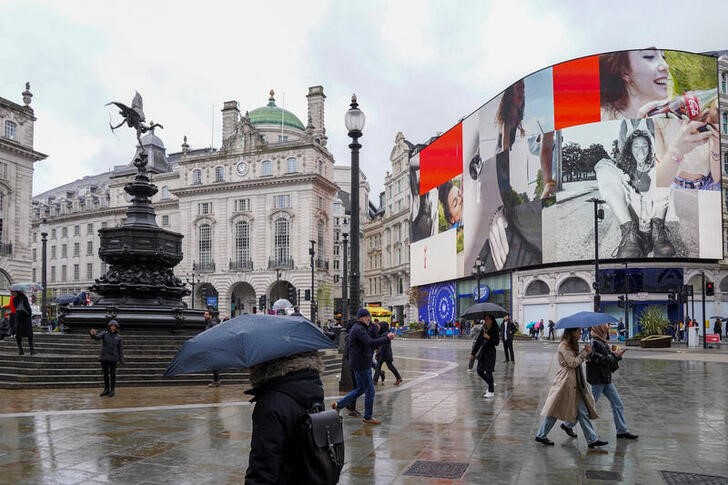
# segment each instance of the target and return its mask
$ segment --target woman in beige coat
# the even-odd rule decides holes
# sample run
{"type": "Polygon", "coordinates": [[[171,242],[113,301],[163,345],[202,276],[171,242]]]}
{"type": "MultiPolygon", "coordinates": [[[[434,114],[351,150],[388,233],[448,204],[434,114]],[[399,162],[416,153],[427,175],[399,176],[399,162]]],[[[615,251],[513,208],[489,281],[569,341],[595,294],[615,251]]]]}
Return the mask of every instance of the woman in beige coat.
{"type": "Polygon", "coordinates": [[[560,367],[555,376],[543,409],[541,413],[544,419],[536,435],[535,440],[545,445],[551,445],[555,443],[546,437],[558,419],[572,423],[578,421],[581,426],[590,448],[607,445],[607,442],[599,440],[590,420],[598,417],[591,393],[587,390],[586,381],[581,366],[591,351],[591,346],[587,345],[579,353],[579,342],[580,328],[565,330],[558,348],[558,360],[560,367]]]}

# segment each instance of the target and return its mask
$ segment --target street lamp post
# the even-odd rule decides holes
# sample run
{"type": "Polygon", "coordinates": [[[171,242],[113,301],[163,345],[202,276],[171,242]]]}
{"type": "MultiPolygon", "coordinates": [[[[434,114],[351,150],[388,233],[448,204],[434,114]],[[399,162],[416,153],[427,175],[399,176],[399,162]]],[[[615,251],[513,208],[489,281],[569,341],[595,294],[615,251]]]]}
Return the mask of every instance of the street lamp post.
{"type": "Polygon", "coordinates": [[[348,300],[348,238],[349,234],[346,232],[342,232],[343,242],[343,264],[342,287],[341,291],[342,299],[342,326],[345,326],[348,319],[349,312],[348,308],[349,303],[348,300]]]}
{"type": "Polygon", "coordinates": [[[191,286],[191,308],[194,309],[195,307],[195,288],[198,282],[198,276],[193,269],[191,275],[186,276],[186,283],[191,286]]]}
{"type": "Polygon", "coordinates": [[[42,252],[41,257],[42,257],[41,280],[42,287],[41,298],[41,324],[44,328],[47,324],[47,246],[47,238],[49,230],[49,225],[44,217],[39,227],[41,235],[42,247],[42,252]]]}
{"type": "Polygon", "coordinates": [[[703,340],[703,348],[708,349],[706,336],[707,332],[705,321],[706,323],[706,304],[705,299],[706,295],[705,290],[705,275],[704,271],[701,271],[701,288],[702,296],[701,300],[702,304],[702,318],[700,324],[702,328],[703,340]]]}
{"type": "Polygon", "coordinates": [[[311,322],[316,323],[315,314],[316,310],[315,305],[314,291],[315,287],[314,276],[315,260],[314,262],[315,252],[315,245],[316,241],[310,240],[311,245],[309,249],[310,260],[311,270],[311,285],[310,294],[311,292],[310,310],[311,322]]]}
{"type": "Polygon", "coordinates": [[[601,305],[601,300],[599,280],[599,244],[598,225],[598,221],[604,218],[604,212],[600,205],[606,202],[595,197],[590,198],[586,201],[594,204],[594,230],[595,252],[595,270],[593,286],[595,291],[594,300],[594,311],[599,312],[601,305]]]}
{"type": "Polygon", "coordinates": [[[480,282],[482,278],[485,274],[485,262],[478,257],[477,257],[474,263],[472,270],[472,275],[477,278],[477,283],[476,292],[477,292],[474,296],[474,301],[477,303],[481,297],[480,282]]]}
{"type": "Polygon", "coordinates": [[[358,141],[361,136],[365,122],[365,115],[358,107],[356,95],[353,95],[349,109],[345,116],[345,125],[352,142],[349,146],[351,152],[351,269],[350,314],[355,315],[358,310],[360,303],[360,225],[359,218],[360,214],[359,191],[359,152],[361,145],[358,141]]]}

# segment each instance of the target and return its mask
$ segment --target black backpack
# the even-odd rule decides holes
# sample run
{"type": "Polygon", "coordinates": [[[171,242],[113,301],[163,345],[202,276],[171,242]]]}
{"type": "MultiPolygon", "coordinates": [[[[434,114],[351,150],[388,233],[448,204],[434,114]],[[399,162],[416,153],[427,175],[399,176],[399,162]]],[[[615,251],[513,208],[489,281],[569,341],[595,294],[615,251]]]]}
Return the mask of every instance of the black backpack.
{"type": "MultiPolygon", "coordinates": [[[[345,450],[343,428],[343,420],[335,410],[326,410],[323,404],[317,403],[305,412],[298,421],[296,428],[296,440],[300,461],[300,467],[295,470],[295,474],[308,484],[321,484],[332,485],[338,483],[340,474],[344,464],[344,456],[345,450]]],[[[296,397],[282,390],[278,390],[296,401],[300,403],[296,397]]]]}

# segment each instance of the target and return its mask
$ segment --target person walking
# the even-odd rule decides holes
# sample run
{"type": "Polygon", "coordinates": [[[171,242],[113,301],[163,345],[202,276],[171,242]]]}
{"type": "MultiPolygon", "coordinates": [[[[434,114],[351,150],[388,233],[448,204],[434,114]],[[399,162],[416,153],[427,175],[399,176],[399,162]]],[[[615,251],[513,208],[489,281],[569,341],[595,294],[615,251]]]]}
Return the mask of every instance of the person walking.
{"type": "Polygon", "coordinates": [[[7,317],[10,331],[9,336],[15,335],[16,331],[16,321],[15,323],[16,315],[15,299],[16,293],[14,290],[11,290],[11,295],[7,304],[2,308],[8,310],[8,315],[7,317]]]}
{"type": "Polygon", "coordinates": [[[304,456],[298,449],[300,436],[297,434],[300,421],[308,410],[324,403],[324,390],[321,378],[324,368],[323,362],[317,352],[305,352],[262,363],[251,368],[250,381],[253,387],[244,393],[254,396],[252,400],[255,404],[252,415],[252,435],[247,469],[245,475],[245,485],[264,484],[320,483],[323,478],[305,475],[312,468],[302,463],[304,456]]]}
{"type": "Polygon", "coordinates": [[[104,389],[100,395],[111,397],[115,396],[116,374],[117,364],[124,365],[123,345],[122,339],[118,332],[120,326],[117,320],[113,319],[107,323],[107,331],[98,332],[93,328],[88,331],[92,339],[102,341],[100,356],[100,361],[103,373],[104,381],[104,389]]]}
{"type": "Polygon", "coordinates": [[[713,328],[714,333],[718,335],[719,340],[721,339],[722,335],[722,323],[720,318],[717,318],[714,324],[714,330],[713,328]]]}
{"type": "Polygon", "coordinates": [[[484,380],[487,385],[487,389],[483,396],[486,400],[494,398],[494,383],[493,374],[496,358],[496,347],[499,343],[499,330],[494,317],[488,313],[485,317],[484,325],[479,334],[472,349],[471,356],[478,359],[477,374],[484,380]]]}
{"type": "Polygon", "coordinates": [[[354,372],[356,380],[356,387],[340,400],[332,403],[332,408],[338,411],[352,402],[361,395],[365,393],[365,408],[363,420],[365,424],[377,425],[382,422],[373,417],[373,409],[375,389],[372,379],[372,361],[373,349],[394,338],[394,334],[390,332],[385,336],[372,339],[367,330],[371,320],[370,312],[364,308],[360,308],[357,313],[357,322],[352,328],[348,337],[349,353],[349,366],[354,372]]]}
{"type": "Polygon", "coordinates": [[[548,329],[549,331],[548,336],[548,340],[555,340],[555,330],[554,332],[555,323],[550,318],[548,321],[548,329]]]}
{"type": "Polygon", "coordinates": [[[579,352],[579,328],[565,329],[558,347],[557,354],[559,366],[550,389],[541,414],[544,418],[534,440],[544,445],[555,445],[547,436],[558,419],[568,423],[579,422],[586,437],[589,448],[607,445],[608,442],[600,440],[590,420],[598,417],[591,393],[587,389],[586,382],[581,365],[588,357],[592,347],[588,344],[579,352]]]}
{"type": "Polygon", "coordinates": [[[33,332],[31,318],[31,307],[27,297],[23,291],[16,291],[15,295],[12,299],[15,310],[15,336],[19,355],[24,355],[22,343],[23,337],[27,338],[31,355],[36,354],[33,341],[33,332]]]}
{"type": "Polygon", "coordinates": [[[510,318],[510,315],[506,314],[501,325],[500,333],[503,344],[505,357],[505,362],[515,362],[513,346],[513,339],[516,331],[516,327],[510,318]]]}
{"type": "MultiPolygon", "coordinates": [[[[385,363],[394,376],[396,380],[394,384],[395,386],[399,386],[403,381],[398,370],[393,363],[393,355],[391,343],[391,340],[387,339],[380,347],[378,351],[378,356],[377,365],[374,376],[374,382],[376,383],[380,375],[382,376],[382,385],[384,382],[384,371],[381,369],[383,364],[385,363]]],[[[379,323],[379,337],[386,336],[389,332],[389,327],[386,321],[379,323]]]]}
{"type": "MultiPolygon", "coordinates": [[[[612,380],[612,374],[618,367],[619,363],[626,349],[616,351],[612,350],[607,342],[609,327],[608,323],[591,328],[592,342],[592,347],[586,364],[587,380],[591,387],[593,397],[596,404],[602,394],[609,400],[612,411],[618,439],[636,440],[638,436],[630,433],[624,417],[624,407],[620,396],[612,380]]],[[[576,424],[572,422],[561,426],[570,437],[577,437],[574,432],[569,433],[566,428],[572,429],[576,424]]]]}
{"type": "MultiPolygon", "coordinates": [[[[205,311],[203,316],[205,323],[205,330],[212,328],[220,323],[219,319],[213,315],[212,311],[209,309],[205,311]]],[[[215,387],[219,387],[221,383],[220,375],[218,370],[213,370],[213,381],[207,385],[211,388],[215,387]]]]}
{"type": "MultiPolygon", "coordinates": [[[[476,340],[478,338],[483,326],[482,321],[477,320],[471,329],[472,347],[470,348],[474,348],[476,340]]],[[[476,359],[472,351],[469,360],[467,373],[472,373],[473,366],[476,359]]]]}

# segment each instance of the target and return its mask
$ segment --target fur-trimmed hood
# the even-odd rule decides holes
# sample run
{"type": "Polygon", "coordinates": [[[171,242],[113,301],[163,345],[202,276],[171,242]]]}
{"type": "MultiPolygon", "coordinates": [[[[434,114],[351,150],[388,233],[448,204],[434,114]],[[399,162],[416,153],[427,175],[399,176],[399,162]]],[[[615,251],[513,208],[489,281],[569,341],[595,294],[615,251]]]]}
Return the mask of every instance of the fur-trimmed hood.
{"type": "Polygon", "coordinates": [[[303,370],[311,370],[316,371],[319,375],[323,373],[324,369],[323,362],[317,351],[298,354],[266,362],[251,369],[250,378],[251,384],[255,387],[260,386],[266,382],[277,377],[281,377],[291,373],[303,370]]]}

